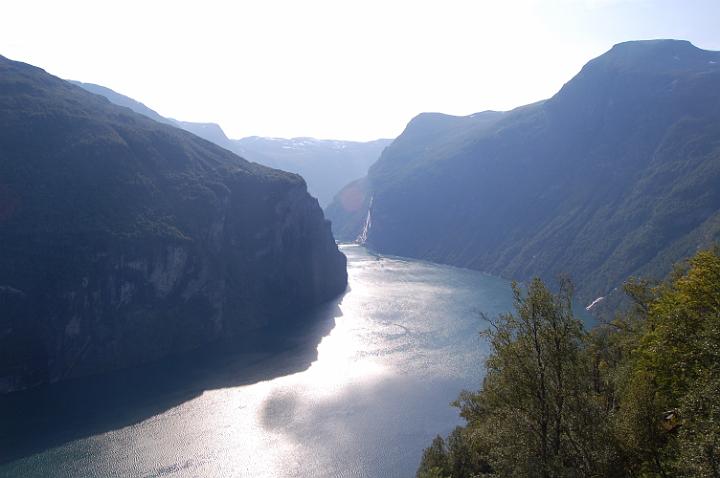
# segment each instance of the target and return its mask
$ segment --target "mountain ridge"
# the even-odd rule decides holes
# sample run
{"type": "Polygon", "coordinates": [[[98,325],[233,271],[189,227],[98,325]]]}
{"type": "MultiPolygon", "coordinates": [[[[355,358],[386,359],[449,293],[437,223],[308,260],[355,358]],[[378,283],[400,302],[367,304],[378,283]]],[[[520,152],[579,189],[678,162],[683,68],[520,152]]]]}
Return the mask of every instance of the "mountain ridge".
{"type": "Polygon", "coordinates": [[[369,141],[351,141],[327,139],[319,139],[308,137],[282,138],[251,136],[238,139],[229,139],[219,124],[208,122],[204,123],[183,121],[164,117],[142,103],[104,86],[73,81],[73,83],[93,93],[103,96],[118,105],[127,107],[156,121],[162,122],[190,132],[251,161],[271,167],[299,174],[307,180],[310,193],[317,197],[323,207],[328,204],[340,188],[348,182],[364,176],[370,166],[378,157],[383,148],[392,141],[388,139],[380,139],[369,141]]]}
{"type": "Polygon", "coordinates": [[[720,52],[703,51],[684,41],[623,42],[589,63],[552,98],[487,117],[482,125],[474,125],[471,118],[445,118],[429,132],[415,131],[414,119],[371,169],[365,181],[368,198],[353,201],[362,208],[353,212],[344,207],[342,198],[353,186],[341,192],[326,210],[339,240],[353,240],[361,233],[365,215],[370,215],[372,226],[367,233],[367,245],[379,252],[415,257],[478,269],[521,280],[537,275],[550,280],[559,273],[569,273],[576,280],[580,297],[589,302],[618,288],[630,274],[663,276],[672,264],[718,238],[720,162],[720,52]]]}

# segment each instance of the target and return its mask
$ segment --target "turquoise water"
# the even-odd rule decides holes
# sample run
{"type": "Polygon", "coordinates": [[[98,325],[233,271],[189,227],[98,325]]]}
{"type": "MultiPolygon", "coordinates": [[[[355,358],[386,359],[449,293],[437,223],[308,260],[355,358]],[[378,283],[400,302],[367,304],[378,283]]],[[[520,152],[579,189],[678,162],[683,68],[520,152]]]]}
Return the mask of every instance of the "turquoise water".
{"type": "Polygon", "coordinates": [[[271,338],[248,338],[245,343],[200,352],[188,357],[104,377],[75,381],[0,398],[0,476],[45,477],[402,477],[413,476],[423,449],[437,433],[446,433],[461,422],[450,403],[462,388],[478,388],[486,346],[477,333],[483,327],[480,312],[492,316],[511,309],[512,299],[508,281],[481,273],[406,259],[374,256],[358,245],[341,246],[348,258],[349,290],[341,299],[297,320],[313,324],[271,338]]]}

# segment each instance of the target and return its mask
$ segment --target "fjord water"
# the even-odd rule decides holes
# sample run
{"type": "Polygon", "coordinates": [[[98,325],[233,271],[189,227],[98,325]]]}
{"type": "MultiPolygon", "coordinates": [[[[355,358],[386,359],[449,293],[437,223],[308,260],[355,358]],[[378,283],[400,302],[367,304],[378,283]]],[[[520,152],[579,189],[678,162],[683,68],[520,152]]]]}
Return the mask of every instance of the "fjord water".
{"type": "Polygon", "coordinates": [[[487,348],[478,333],[483,326],[479,312],[492,316],[512,309],[511,291],[508,282],[482,273],[399,258],[374,256],[358,245],[341,246],[348,258],[349,290],[344,296],[307,316],[295,318],[295,323],[312,321],[313,326],[293,327],[277,333],[151,366],[116,373],[105,377],[72,381],[0,398],[0,476],[47,477],[61,476],[218,477],[405,477],[414,475],[422,450],[437,433],[445,434],[461,421],[449,404],[462,388],[478,388],[482,374],[482,360],[487,348]]]}

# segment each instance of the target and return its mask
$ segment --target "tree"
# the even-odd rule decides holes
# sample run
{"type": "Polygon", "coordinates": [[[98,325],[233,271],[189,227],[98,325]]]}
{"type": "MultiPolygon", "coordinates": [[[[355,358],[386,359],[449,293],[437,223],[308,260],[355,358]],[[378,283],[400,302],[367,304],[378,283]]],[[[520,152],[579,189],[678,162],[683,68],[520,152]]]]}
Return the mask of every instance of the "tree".
{"type": "MultiPolygon", "coordinates": [[[[627,445],[641,460],[640,472],[664,476],[685,476],[720,477],[720,257],[716,251],[700,251],[689,261],[686,268],[677,268],[668,282],[635,295],[641,297],[639,310],[644,320],[635,346],[628,355],[625,382],[620,386],[622,393],[618,425],[627,445]]],[[[630,287],[636,291],[643,291],[636,281],[630,287]]]]}
{"type": "Polygon", "coordinates": [[[489,475],[544,478],[585,477],[685,477],[720,478],[720,256],[717,251],[701,251],[684,266],[678,267],[666,282],[656,286],[645,280],[632,280],[624,287],[635,306],[586,333],[572,312],[572,287],[568,280],[561,280],[558,294],[551,293],[539,278],[532,281],[525,292],[513,283],[516,312],[488,321],[490,327],[484,333],[492,349],[485,363],[486,374],[480,391],[463,391],[455,404],[468,424],[455,430],[446,441],[439,437],[425,453],[418,476],[463,478],[489,475]]]}
{"type": "Polygon", "coordinates": [[[450,469],[448,451],[444,439],[438,434],[433,440],[431,445],[424,450],[422,457],[420,466],[417,472],[417,478],[442,478],[450,476],[450,469]]]}
{"type": "MultiPolygon", "coordinates": [[[[476,392],[463,392],[455,403],[468,423],[465,428],[454,432],[455,440],[466,442],[466,456],[474,457],[476,463],[486,463],[485,468],[474,473],[495,473],[501,476],[535,476],[539,477],[592,476],[593,471],[604,466],[597,463],[612,454],[598,452],[587,444],[605,431],[606,423],[596,409],[602,409],[602,402],[594,399],[590,378],[592,365],[583,352],[586,339],[581,324],[572,313],[572,284],[566,279],[561,280],[558,294],[551,293],[540,279],[535,279],[530,283],[525,294],[518,284],[512,284],[516,313],[502,315],[494,320],[488,320],[489,327],[484,333],[492,348],[485,365],[487,370],[482,389],[476,392]]],[[[469,474],[455,473],[451,476],[472,476],[469,474]]]]}

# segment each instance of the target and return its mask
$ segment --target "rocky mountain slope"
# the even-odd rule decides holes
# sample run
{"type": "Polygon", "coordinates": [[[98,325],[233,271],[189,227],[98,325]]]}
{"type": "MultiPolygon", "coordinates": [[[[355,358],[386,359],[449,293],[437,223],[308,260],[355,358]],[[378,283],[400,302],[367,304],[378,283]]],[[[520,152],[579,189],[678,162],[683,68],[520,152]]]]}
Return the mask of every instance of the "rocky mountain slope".
{"type": "Polygon", "coordinates": [[[0,312],[0,393],[40,384],[142,363],[292,319],[298,311],[328,300],[344,291],[346,284],[345,257],[338,250],[317,201],[308,194],[302,177],[256,165],[189,133],[138,114],[29,65],[0,57],[0,312]]]}
{"type": "Polygon", "coordinates": [[[361,235],[370,247],[380,252],[415,257],[488,271],[521,280],[536,275],[550,279],[563,272],[575,279],[581,299],[588,301],[613,291],[631,274],[663,276],[673,263],[720,238],[720,53],[702,50],[685,41],[661,40],[621,43],[589,63],[551,99],[505,112],[486,112],[463,118],[424,113],[411,121],[401,136],[385,150],[366,178],[345,188],[326,210],[338,237],[350,241],[361,235]]]}

